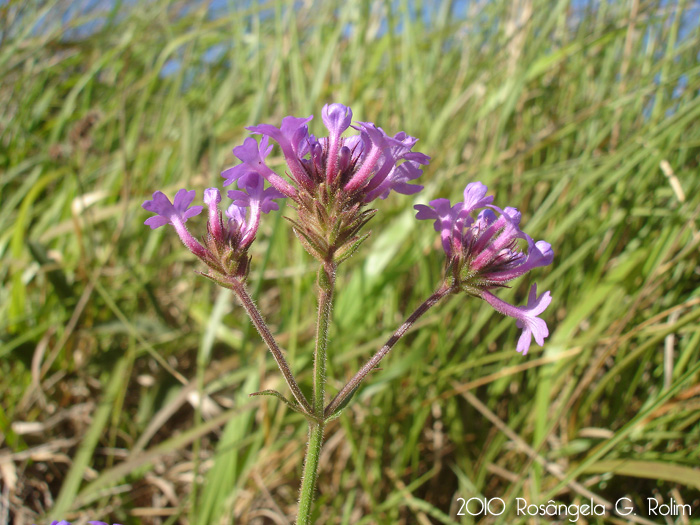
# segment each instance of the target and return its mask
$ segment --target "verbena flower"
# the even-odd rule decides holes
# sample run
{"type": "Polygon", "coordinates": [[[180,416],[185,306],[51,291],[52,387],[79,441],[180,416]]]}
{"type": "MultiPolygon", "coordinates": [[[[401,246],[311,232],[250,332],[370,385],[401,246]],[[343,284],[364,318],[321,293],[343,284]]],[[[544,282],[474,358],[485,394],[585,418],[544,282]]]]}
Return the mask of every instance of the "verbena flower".
{"type": "Polygon", "coordinates": [[[156,215],[147,219],[144,223],[154,229],[155,229],[167,224],[172,225],[185,246],[196,255],[201,258],[205,255],[204,249],[194,237],[189,232],[185,226],[185,223],[188,219],[201,213],[203,207],[199,206],[189,207],[197,193],[193,190],[180,189],[177,193],[174,199],[174,203],[171,203],[168,197],[160,191],[153,192],[152,200],[145,201],[141,206],[146,210],[155,213],[156,215]]]}
{"type": "Polygon", "coordinates": [[[551,302],[550,291],[545,292],[537,297],[535,284],[531,289],[527,306],[519,307],[508,304],[492,294],[489,290],[506,286],[507,282],[520,276],[537,267],[549,265],[554,258],[550,243],[543,241],[536,242],[519,228],[521,216],[517,209],[509,207],[502,210],[492,204],[493,196],[486,196],[487,188],[483,183],[470,183],[465,189],[463,202],[452,205],[448,199],[437,199],[430,202],[430,206],[415,205],[418,220],[434,220],[435,230],[440,234],[443,248],[447,256],[447,269],[459,289],[483,299],[499,312],[517,319],[517,326],[523,330],[517,346],[517,351],[527,354],[532,336],[541,347],[548,334],[547,324],[538,317],[551,302]]]}
{"type": "Polygon", "coordinates": [[[308,124],[314,117],[300,118],[290,116],[284,117],[279,128],[269,124],[254,125],[246,129],[262,136],[259,143],[254,138],[247,138],[242,145],[233,149],[233,153],[242,163],[222,172],[226,185],[254,174],[264,177],[275,189],[296,202],[300,220],[293,222],[295,232],[309,252],[319,260],[338,263],[351,254],[364,238],[357,234],[374,213],[363,209],[364,205],[378,198],[384,199],[393,191],[404,194],[412,194],[421,190],[422,186],[410,183],[421,175],[423,166],[428,164],[430,157],[421,153],[411,151],[418,140],[401,131],[392,137],[370,122],[357,122],[352,127],[360,133],[343,138],[344,133],[351,127],[352,113],[350,108],[338,103],[323,106],[322,119],[329,136],[319,138],[309,133],[308,124]],[[279,145],[286,163],[288,180],[279,175],[265,163],[271,151],[270,138],[279,145]]]}
{"type": "Polygon", "coordinates": [[[226,220],[219,210],[221,195],[218,189],[212,188],[205,190],[203,199],[208,209],[207,234],[201,243],[191,235],[184,224],[188,219],[201,213],[203,206],[189,207],[195,196],[195,191],[179,190],[173,203],[160,191],[154,192],[152,200],[144,201],[142,208],[157,214],[144,222],[154,229],[167,224],[173,225],[184,245],[218,274],[243,278],[247,275],[249,258],[246,252],[255,238],[259,226],[261,214],[280,209],[274,199],[283,198],[283,194],[273,188],[264,189],[264,178],[256,173],[249,173],[239,179],[238,190],[232,190],[227,193],[233,202],[226,211],[226,220]]]}

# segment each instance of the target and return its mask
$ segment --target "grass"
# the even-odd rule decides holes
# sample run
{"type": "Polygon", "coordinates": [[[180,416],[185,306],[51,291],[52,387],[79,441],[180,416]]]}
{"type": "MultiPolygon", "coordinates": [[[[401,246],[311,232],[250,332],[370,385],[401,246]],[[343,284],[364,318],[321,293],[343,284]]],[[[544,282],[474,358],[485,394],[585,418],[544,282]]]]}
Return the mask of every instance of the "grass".
{"type": "MultiPolygon", "coordinates": [[[[332,100],[351,105],[357,119],[374,121],[390,133],[405,129],[432,158],[415,203],[441,196],[457,199],[467,182],[481,179],[496,196],[496,204],[519,206],[527,232],[554,245],[555,264],[519,282],[502,296],[523,304],[530,281],[555,297],[545,317],[552,333],[543,350],[534,346],[526,358],[516,353],[517,327],[475,299],[454,298],[429,314],[362,387],[350,408],[329,427],[320,466],[317,523],[468,523],[479,518],[457,516],[461,498],[501,497],[510,510],[485,522],[516,523],[515,498],[534,503],[633,500],[644,524],[647,497],[692,504],[700,512],[700,343],[699,242],[700,81],[698,3],[610,3],[456,2],[234,2],[222,9],[157,0],[131,5],[95,6],[63,17],[70,2],[8,2],[0,6],[0,255],[0,349],[2,522],[33,523],[82,518],[123,523],[287,523],[294,515],[306,428],[302,417],[272,398],[247,398],[251,391],[284,386],[260,340],[231,296],[193,273],[199,267],[171,231],[147,229],[141,203],[153,192],[220,185],[219,171],[235,161],[229,150],[247,136],[243,126],[313,113],[312,130],[320,131],[320,108],[332,100]]],[[[393,196],[379,203],[371,240],[341,269],[329,357],[330,390],[334,392],[438,284],[444,259],[431,226],[412,219],[412,198],[393,196]]],[[[268,216],[253,250],[252,290],[306,389],[310,389],[315,269],[280,217],[268,216]]],[[[609,516],[591,522],[623,522],[609,516]]]]}

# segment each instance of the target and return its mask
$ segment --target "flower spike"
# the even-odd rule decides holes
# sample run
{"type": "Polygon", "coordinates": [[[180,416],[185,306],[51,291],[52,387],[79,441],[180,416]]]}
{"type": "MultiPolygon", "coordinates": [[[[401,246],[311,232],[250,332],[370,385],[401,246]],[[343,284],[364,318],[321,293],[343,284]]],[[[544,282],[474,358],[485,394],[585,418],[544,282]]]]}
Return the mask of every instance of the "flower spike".
{"type": "MultiPolygon", "coordinates": [[[[241,181],[253,173],[265,178],[276,190],[294,200],[300,219],[293,222],[295,232],[307,251],[319,261],[340,263],[352,254],[366,236],[359,232],[373,215],[363,207],[377,198],[384,199],[393,191],[408,195],[416,193],[423,187],[412,183],[422,174],[422,166],[428,165],[430,157],[412,150],[418,140],[402,131],[391,137],[372,122],[356,122],[352,125],[353,111],[341,103],[326,104],[321,111],[322,121],[328,131],[328,136],[319,138],[309,133],[308,124],[313,117],[299,118],[288,116],[282,119],[281,127],[265,124],[247,127],[250,132],[264,136],[259,145],[253,138],[247,138],[242,145],[234,149],[234,153],[243,163],[222,172],[227,184],[236,180],[241,181]],[[281,149],[287,166],[288,181],[268,167],[265,160],[269,152],[268,139],[275,141],[281,149]],[[342,135],[352,127],[360,133],[346,137],[342,135]]],[[[243,203],[239,194],[235,192],[230,193],[237,203],[243,203]]]]}
{"type": "Polygon", "coordinates": [[[185,226],[187,219],[199,214],[203,209],[202,205],[190,207],[196,192],[182,189],[176,195],[173,203],[160,191],[155,192],[152,199],[144,202],[142,207],[157,214],[144,222],[154,229],[167,224],[172,225],[187,248],[208,265],[211,271],[207,276],[223,285],[227,286],[227,279],[231,277],[243,281],[248,273],[249,258],[247,251],[254,240],[259,226],[261,213],[268,213],[273,210],[278,210],[280,205],[274,200],[286,197],[282,192],[273,187],[264,188],[264,177],[254,168],[254,150],[260,152],[259,158],[263,158],[270,152],[263,139],[260,148],[253,138],[238,151],[240,156],[249,160],[250,164],[242,164],[243,168],[233,175],[229,170],[231,179],[227,182],[238,181],[239,190],[232,190],[227,193],[235,201],[226,209],[225,220],[219,209],[222,198],[219,189],[209,187],[204,193],[204,202],[208,209],[207,234],[202,245],[191,235],[185,226]]]}

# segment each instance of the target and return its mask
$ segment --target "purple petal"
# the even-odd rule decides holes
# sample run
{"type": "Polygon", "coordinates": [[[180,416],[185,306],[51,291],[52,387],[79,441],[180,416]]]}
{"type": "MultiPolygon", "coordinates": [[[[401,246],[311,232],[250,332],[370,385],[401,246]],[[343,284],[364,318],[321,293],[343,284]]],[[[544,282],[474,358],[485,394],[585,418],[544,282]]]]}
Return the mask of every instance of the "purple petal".
{"type": "Polygon", "coordinates": [[[414,205],[414,207],[418,212],[416,215],[416,219],[421,220],[426,220],[437,219],[438,215],[436,211],[430,207],[422,204],[414,205]]]}
{"type": "Polygon", "coordinates": [[[170,220],[168,218],[158,215],[147,218],[144,224],[149,226],[152,229],[156,229],[162,226],[169,224],[170,220]]]}
{"type": "Polygon", "coordinates": [[[462,210],[462,213],[468,214],[477,209],[482,208],[489,204],[493,201],[493,196],[485,197],[486,193],[488,190],[487,186],[480,182],[474,182],[467,185],[464,191],[464,198],[462,210]]]}
{"type": "Polygon", "coordinates": [[[274,211],[279,210],[279,204],[272,199],[284,198],[284,195],[279,192],[275,188],[269,187],[263,191],[261,202],[261,211],[264,213],[268,213],[274,210],[274,211]]]}
{"type": "Polygon", "coordinates": [[[422,171],[415,162],[405,162],[394,167],[384,181],[373,190],[367,192],[364,201],[369,202],[377,198],[386,199],[392,190],[402,194],[412,195],[423,189],[424,186],[408,184],[408,181],[416,179],[422,174],[422,171]]]}
{"type": "Polygon", "coordinates": [[[349,128],[352,120],[352,110],[349,108],[339,103],[329,104],[325,105],[322,110],[322,120],[332,136],[340,136],[343,132],[349,128]]]}
{"type": "Polygon", "coordinates": [[[143,203],[142,206],[145,210],[153,212],[161,215],[172,214],[173,206],[168,197],[162,192],[157,191],[153,193],[152,200],[148,200],[143,203]]]}
{"type": "Polygon", "coordinates": [[[415,162],[422,165],[428,165],[431,159],[431,157],[422,153],[418,152],[409,152],[402,156],[405,160],[415,162]]]}
{"type": "Polygon", "coordinates": [[[259,144],[254,138],[250,137],[246,138],[241,146],[237,146],[233,150],[234,155],[240,160],[245,163],[252,165],[260,163],[264,163],[266,158],[272,150],[272,145],[269,145],[269,139],[265,136],[263,136],[259,144]]]}
{"type": "Polygon", "coordinates": [[[228,197],[233,200],[233,204],[237,206],[245,208],[250,207],[251,203],[251,199],[249,195],[245,192],[240,190],[229,190],[227,193],[228,197]]]}

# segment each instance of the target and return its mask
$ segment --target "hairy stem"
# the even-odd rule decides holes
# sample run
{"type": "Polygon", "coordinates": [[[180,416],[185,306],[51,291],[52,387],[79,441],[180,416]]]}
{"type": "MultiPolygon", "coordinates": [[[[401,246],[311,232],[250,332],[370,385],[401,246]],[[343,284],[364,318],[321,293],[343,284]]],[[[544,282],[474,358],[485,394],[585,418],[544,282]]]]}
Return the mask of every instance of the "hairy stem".
{"type": "Polygon", "coordinates": [[[455,288],[444,283],[443,286],[434,293],[420,305],[394,333],[387,342],[353,377],[338,393],[325,409],[324,414],[324,419],[332,416],[335,412],[357,388],[365,377],[370,373],[389,352],[393,347],[405,334],[417,320],[442,299],[454,292],[455,288]]]}
{"type": "Polygon", "coordinates": [[[310,520],[318,472],[319,460],[322,445],[325,423],[314,421],[309,421],[309,439],[304,464],[304,468],[300,490],[299,505],[296,525],[307,525],[311,523],[310,520]]]}
{"type": "Polygon", "coordinates": [[[319,269],[318,278],[318,310],[315,353],[314,358],[314,371],[313,375],[314,387],[312,402],[314,414],[322,420],[324,403],[326,378],[326,353],[328,342],[328,334],[332,313],[332,304],[334,292],[336,273],[336,266],[332,263],[326,263],[319,269]]]}
{"type": "Polygon", "coordinates": [[[232,289],[239,299],[251,320],[270,350],[292,393],[297,401],[307,413],[312,414],[312,408],[308,401],[300,389],[282,352],[253,300],[248,293],[244,284],[234,278],[227,280],[232,289]]]}
{"type": "Polygon", "coordinates": [[[333,299],[337,266],[333,263],[326,263],[319,269],[318,278],[318,312],[313,381],[314,385],[312,404],[315,421],[309,421],[309,438],[304,465],[304,469],[300,491],[300,500],[297,521],[297,525],[304,525],[309,524],[318,473],[318,463],[322,445],[325,422],[323,417],[326,379],[326,354],[328,342],[328,332],[331,320],[333,299]]]}

